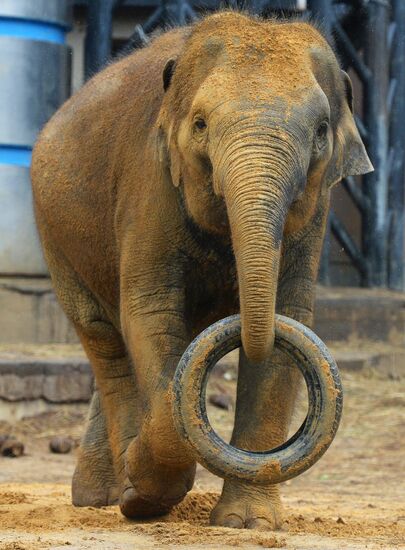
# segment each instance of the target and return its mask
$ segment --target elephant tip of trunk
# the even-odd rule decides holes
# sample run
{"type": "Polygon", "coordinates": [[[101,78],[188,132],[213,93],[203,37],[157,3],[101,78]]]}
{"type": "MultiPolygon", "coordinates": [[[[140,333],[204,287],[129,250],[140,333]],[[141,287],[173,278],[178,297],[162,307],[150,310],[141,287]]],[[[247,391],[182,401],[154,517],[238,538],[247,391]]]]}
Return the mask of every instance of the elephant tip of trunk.
{"type": "Polygon", "coordinates": [[[261,339],[249,337],[245,335],[242,328],[242,344],[243,350],[247,358],[251,363],[256,364],[264,362],[270,355],[273,349],[274,343],[274,331],[267,335],[266,339],[261,339]]]}

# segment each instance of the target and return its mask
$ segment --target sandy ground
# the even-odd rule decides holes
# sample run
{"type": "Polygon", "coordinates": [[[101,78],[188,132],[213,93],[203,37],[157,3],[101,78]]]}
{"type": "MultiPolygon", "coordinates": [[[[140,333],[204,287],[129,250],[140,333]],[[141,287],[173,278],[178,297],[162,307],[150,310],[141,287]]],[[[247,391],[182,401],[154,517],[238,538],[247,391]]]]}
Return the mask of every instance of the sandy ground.
{"type": "MultiPolygon", "coordinates": [[[[199,467],[194,491],[170,515],[156,522],[133,522],[122,517],[117,507],[98,509],[72,507],[70,503],[70,481],[75,462],[74,452],[68,455],[53,455],[48,450],[49,440],[55,433],[80,438],[86,406],[64,409],[21,421],[13,425],[0,422],[0,433],[12,432],[26,443],[26,455],[18,459],[0,458],[0,550],[57,549],[65,548],[80,549],[99,548],[105,550],[179,548],[211,549],[234,548],[278,548],[311,550],[374,549],[405,549],[405,379],[392,380],[367,372],[358,373],[344,372],[345,404],[343,421],[335,442],[319,463],[302,476],[284,484],[282,490],[286,507],[286,520],[282,531],[266,533],[208,527],[209,513],[220,491],[221,481],[199,467]]],[[[214,425],[221,427],[221,435],[230,435],[234,412],[211,407],[210,416],[214,425]]],[[[215,378],[209,391],[233,393],[235,384],[230,373],[225,378],[215,378]]],[[[294,420],[297,426],[304,415],[304,399],[294,420]]]]}

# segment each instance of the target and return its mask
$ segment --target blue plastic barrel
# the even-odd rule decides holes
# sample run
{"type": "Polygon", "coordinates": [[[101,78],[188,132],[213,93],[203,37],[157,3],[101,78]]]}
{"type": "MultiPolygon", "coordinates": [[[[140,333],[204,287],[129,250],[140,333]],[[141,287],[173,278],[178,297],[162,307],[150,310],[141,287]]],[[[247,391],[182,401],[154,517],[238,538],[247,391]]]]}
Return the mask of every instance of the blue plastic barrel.
{"type": "Polygon", "coordinates": [[[45,275],[47,271],[42,255],[34,221],[29,173],[32,147],[39,132],[45,123],[70,94],[71,52],[66,43],[66,35],[71,25],[71,6],[69,0],[1,0],[0,5],[0,207],[0,275],[45,275]]]}

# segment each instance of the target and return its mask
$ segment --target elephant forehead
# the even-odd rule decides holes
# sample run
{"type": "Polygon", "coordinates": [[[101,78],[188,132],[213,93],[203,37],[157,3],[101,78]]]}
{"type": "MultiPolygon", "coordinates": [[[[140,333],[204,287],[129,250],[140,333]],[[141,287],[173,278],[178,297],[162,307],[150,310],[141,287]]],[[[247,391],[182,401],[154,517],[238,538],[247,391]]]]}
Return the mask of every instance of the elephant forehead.
{"type": "Polygon", "coordinates": [[[246,61],[246,63],[267,61],[279,64],[283,58],[288,58],[289,62],[299,64],[306,56],[308,50],[315,47],[329,49],[328,44],[320,33],[310,24],[302,22],[276,22],[260,21],[234,14],[221,14],[204,19],[202,23],[196,26],[189,43],[192,47],[196,47],[200,50],[200,54],[207,54],[211,56],[223,56],[246,61]]]}
{"type": "Polygon", "coordinates": [[[273,111],[281,115],[291,111],[295,106],[301,109],[318,97],[319,86],[312,71],[308,70],[296,83],[296,75],[291,75],[287,72],[272,75],[269,71],[261,71],[244,75],[233,67],[223,68],[214,71],[201,85],[197,91],[192,103],[192,112],[200,112],[211,117],[221,116],[238,111],[245,113],[257,107],[259,112],[273,111]]]}
{"type": "Polygon", "coordinates": [[[201,93],[209,95],[235,94],[242,92],[253,97],[268,92],[274,91],[281,95],[290,96],[291,92],[308,90],[315,84],[312,55],[314,48],[327,50],[324,40],[311,26],[302,24],[286,24],[262,25],[259,32],[250,26],[231,35],[228,30],[204,37],[201,49],[195,53],[193,64],[204,64],[207,58],[213,63],[201,86],[201,93]]]}
{"type": "Polygon", "coordinates": [[[227,43],[240,45],[242,43],[276,45],[280,42],[292,45],[298,41],[298,45],[320,43],[325,44],[325,40],[317,29],[310,24],[302,21],[288,21],[266,20],[254,18],[236,12],[219,12],[203,19],[193,27],[192,36],[207,44],[210,44],[216,48],[220,45],[227,43]]]}

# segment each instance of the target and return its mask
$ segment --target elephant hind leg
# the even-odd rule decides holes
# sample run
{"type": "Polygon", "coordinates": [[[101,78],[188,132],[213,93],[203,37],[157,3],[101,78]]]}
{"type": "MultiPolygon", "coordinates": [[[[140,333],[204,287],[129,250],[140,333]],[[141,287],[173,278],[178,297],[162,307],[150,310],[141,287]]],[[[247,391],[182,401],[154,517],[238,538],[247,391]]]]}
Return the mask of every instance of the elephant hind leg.
{"type": "Polygon", "coordinates": [[[125,452],[131,440],[135,438],[139,430],[141,415],[138,391],[131,362],[120,335],[110,323],[102,318],[99,311],[96,320],[83,325],[76,323],[76,329],[92,365],[96,381],[97,391],[93,400],[87,431],[79,455],[79,459],[72,486],[73,503],[87,503],[104,498],[104,505],[116,503],[120,493],[124,492],[130,484],[127,478],[125,463],[125,452]],[[100,492],[103,482],[105,486],[104,491],[100,492]]]}
{"type": "Polygon", "coordinates": [[[99,392],[96,388],[91,401],[86,429],[80,445],[77,462],[72,481],[72,503],[76,506],[89,506],[98,507],[117,504],[119,496],[119,488],[114,471],[112,454],[109,442],[105,416],[102,410],[99,392]]]}
{"type": "MultiPolygon", "coordinates": [[[[98,506],[112,503],[118,499],[122,513],[128,517],[156,516],[167,512],[191,487],[194,477],[195,466],[193,461],[185,467],[171,468],[162,464],[149,449],[151,440],[160,445],[159,457],[166,454],[166,442],[176,437],[172,420],[167,388],[156,397],[160,405],[155,408],[163,413],[157,424],[167,423],[168,440],[146,429],[148,436],[144,444],[139,446],[140,434],[150,422],[144,420],[145,395],[140,396],[139,387],[145,391],[146,383],[145,377],[155,384],[164,379],[168,385],[170,378],[161,376],[166,362],[165,357],[158,357],[146,367],[140,358],[129,353],[122,336],[121,330],[110,317],[115,313],[108,313],[98,299],[82,281],[63,254],[52,241],[43,236],[43,242],[47,261],[57,296],[65,312],[73,323],[92,366],[96,381],[97,391],[92,403],[88,426],[79,454],[79,458],[72,485],[73,504],[98,506]],[[136,461],[126,460],[127,450],[134,451],[137,457],[136,461]],[[138,366],[136,377],[132,358],[138,366]],[[160,402],[162,398],[165,403],[163,410],[160,402]]],[[[136,347],[142,351],[145,339],[139,338],[140,330],[134,330],[138,335],[136,347]]],[[[152,348],[161,351],[160,341],[152,348]]],[[[149,395],[157,395],[154,390],[149,395]]]]}
{"type": "Polygon", "coordinates": [[[56,294],[65,312],[74,325],[84,349],[90,361],[96,382],[97,390],[92,401],[86,434],[79,452],[79,458],[72,485],[73,502],[78,505],[105,505],[117,500],[117,493],[125,490],[129,483],[126,476],[124,456],[129,443],[138,434],[141,417],[138,387],[130,358],[119,329],[112,321],[109,314],[97,298],[83,282],[54,242],[43,235],[43,243],[46,257],[56,294]]]}

